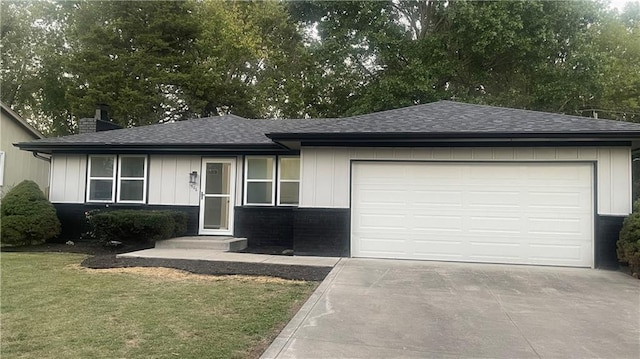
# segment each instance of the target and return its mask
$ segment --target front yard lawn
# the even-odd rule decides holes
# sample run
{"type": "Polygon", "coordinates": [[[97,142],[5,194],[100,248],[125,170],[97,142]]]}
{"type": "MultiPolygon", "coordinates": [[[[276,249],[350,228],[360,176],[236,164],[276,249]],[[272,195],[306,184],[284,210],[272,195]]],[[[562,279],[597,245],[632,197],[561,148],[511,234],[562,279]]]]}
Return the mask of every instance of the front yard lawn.
{"type": "Polygon", "coordinates": [[[85,255],[54,253],[1,253],[0,321],[1,325],[0,356],[4,358],[249,358],[258,357],[277,333],[312,292],[317,283],[288,281],[261,277],[218,277],[195,275],[163,268],[92,270],[79,267],[85,255]]]}

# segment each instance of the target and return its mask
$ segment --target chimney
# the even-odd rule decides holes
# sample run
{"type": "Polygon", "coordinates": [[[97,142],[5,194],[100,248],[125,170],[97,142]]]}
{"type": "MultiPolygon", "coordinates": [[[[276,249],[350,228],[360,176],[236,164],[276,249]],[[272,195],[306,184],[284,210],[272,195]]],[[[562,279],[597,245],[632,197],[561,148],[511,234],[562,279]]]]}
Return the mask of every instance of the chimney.
{"type": "Polygon", "coordinates": [[[106,104],[98,104],[93,118],[83,118],[79,120],[79,134],[97,132],[104,131],[121,128],[122,127],[110,121],[108,113],[109,106],[106,104]]]}
{"type": "Polygon", "coordinates": [[[94,116],[96,120],[110,122],[108,114],[109,106],[106,104],[97,104],[96,113],[95,111],[95,116],[94,116]]]}
{"type": "Polygon", "coordinates": [[[79,134],[90,133],[96,132],[96,119],[94,118],[80,118],[78,122],[78,132],[79,134]]]}

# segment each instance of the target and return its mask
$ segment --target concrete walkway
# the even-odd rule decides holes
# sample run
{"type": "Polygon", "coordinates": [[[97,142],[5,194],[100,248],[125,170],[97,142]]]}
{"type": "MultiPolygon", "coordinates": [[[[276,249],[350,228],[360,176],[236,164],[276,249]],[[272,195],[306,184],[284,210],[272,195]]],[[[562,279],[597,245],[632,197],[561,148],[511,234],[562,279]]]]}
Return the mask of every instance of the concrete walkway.
{"type": "Polygon", "coordinates": [[[247,253],[226,252],[213,250],[195,249],[181,249],[154,248],[116,255],[119,258],[151,258],[174,259],[199,260],[237,262],[290,265],[333,267],[337,264],[340,258],[336,257],[295,256],[271,255],[247,253]]]}
{"type": "Polygon", "coordinates": [[[346,258],[340,261],[262,356],[262,358],[566,358],[640,358],[640,281],[620,272],[588,269],[503,265],[356,259],[346,258]]]}

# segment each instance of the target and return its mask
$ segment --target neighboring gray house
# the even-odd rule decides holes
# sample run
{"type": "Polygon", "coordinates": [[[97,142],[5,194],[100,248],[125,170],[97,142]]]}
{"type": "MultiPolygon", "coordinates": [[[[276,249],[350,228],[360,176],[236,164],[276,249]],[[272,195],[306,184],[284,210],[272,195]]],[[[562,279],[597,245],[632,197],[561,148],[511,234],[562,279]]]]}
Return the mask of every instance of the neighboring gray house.
{"type": "Polygon", "coordinates": [[[250,245],[278,245],[291,247],[299,254],[592,267],[616,264],[615,243],[623,218],[631,212],[631,151],[639,146],[640,124],[445,101],[345,118],[331,119],[249,120],[232,115],[17,143],[24,150],[53,155],[50,196],[62,219],[64,231],[70,236],[86,210],[100,208],[178,208],[190,213],[190,234],[246,236],[250,245]]]}
{"type": "Polygon", "coordinates": [[[26,142],[43,138],[43,135],[30,125],[16,113],[3,103],[0,103],[0,197],[14,186],[26,179],[36,182],[41,189],[46,193],[48,192],[49,180],[49,163],[46,159],[36,158],[30,153],[22,151],[12,145],[12,143],[21,142],[26,142]]]}

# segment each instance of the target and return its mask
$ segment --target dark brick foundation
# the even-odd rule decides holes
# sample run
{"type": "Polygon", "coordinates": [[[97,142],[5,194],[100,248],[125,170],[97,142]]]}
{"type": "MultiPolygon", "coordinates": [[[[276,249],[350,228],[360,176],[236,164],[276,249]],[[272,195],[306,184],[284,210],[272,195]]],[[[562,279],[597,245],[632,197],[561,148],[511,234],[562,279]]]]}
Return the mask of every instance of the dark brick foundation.
{"type": "Polygon", "coordinates": [[[350,256],[350,209],[346,208],[296,208],[293,212],[293,240],[294,254],[299,255],[340,256],[346,257],[350,256]]]}
{"type": "Polygon", "coordinates": [[[197,235],[198,230],[199,210],[199,206],[179,206],[157,205],[127,205],[109,204],[108,207],[103,204],[76,204],[54,203],[56,210],[62,226],[62,232],[58,239],[59,241],[74,240],[80,238],[81,234],[87,231],[88,229],[85,219],[85,212],[92,210],[112,210],[125,209],[148,210],[168,210],[183,211],[188,214],[187,235],[197,235]]]}
{"type": "Polygon", "coordinates": [[[262,247],[275,246],[280,247],[293,248],[293,207],[235,207],[234,218],[234,237],[247,238],[249,247],[262,247]]]}
{"type": "Polygon", "coordinates": [[[598,268],[618,268],[620,265],[617,258],[616,245],[625,216],[609,216],[597,215],[595,219],[595,266],[598,268]]]}

